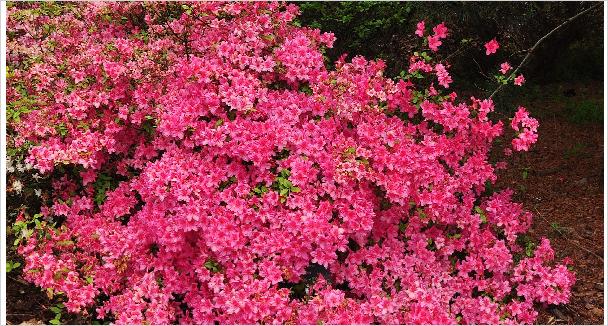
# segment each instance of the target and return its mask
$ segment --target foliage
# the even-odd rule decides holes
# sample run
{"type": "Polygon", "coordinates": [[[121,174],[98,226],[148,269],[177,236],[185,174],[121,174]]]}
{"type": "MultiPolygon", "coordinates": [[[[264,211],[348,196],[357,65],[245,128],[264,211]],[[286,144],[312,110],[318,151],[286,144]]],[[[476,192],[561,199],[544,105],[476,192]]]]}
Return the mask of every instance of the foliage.
{"type": "MultiPolygon", "coordinates": [[[[409,28],[422,19],[434,25],[444,22],[451,26],[450,40],[445,45],[445,55],[449,55],[456,74],[467,78],[459,81],[465,89],[477,89],[490,83],[483,74],[490,70],[495,63],[490,60],[482,60],[482,55],[471,51],[490,38],[498,36],[505,52],[512,60],[522,56],[538,39],[570,17],[588,7],[592,3],[560,2],[534,2],[530,1],[513,3],[505,2],[389,2],[371,1],[359,2],[335,1],[331,2],[300,2],[302,14],[298,19],[302,25],[334,32],[337,38],[336,46],[328,52],[330,58],[335,59],[345,52],[384,59],[387,63],[387,74],[393,77],[406,68],[407,62],[401,60],[403,54],[411,51],[413,36],[409,28]]],[[[526,68],[526,72],[538,81],[549,81],[603,80],[603,15],[601,9],[576,21],[544,43],[526,68]]]]}
{"type": "Polygon", "coordinates": [[[8,260],[6,263],[6,273],[10,273],[14,270],[17,270],[21,265],[21,263],[19,262],[15,262],[11,260],[8,260]]]}
{"type": "MultiPolygon", "coordinates": [[[[384,76],[385,63],[358,56],[351,60],[339,59],[330,67],[323,53],[334,44],[334,35],[296,24],[297,7],[278,3],[139,3],[11,3],[8,23],[9,105],[20,117],[11,121],[10,145],[16,155],[51,180],[51,191],[37,215],[19,214],[15,224],[26,280],[66,296],[65,309],[71,313],[93,308],[97,318],[121,324],[295,323],[300,324],[397,323],[401,324],[534,322],[534,303],[560,304],[568,301],[574,277],[564,263],[556,263],[548,240],[523,247],[519,243],[531,225],[531,214],[511,200],[512,191],[492,193],[491,186],[504,162],[490,163],[488,157],[494,140],[503,133],[504,122],[491,120],[494,102],[472,98],[460,102],[456,93],[447,91],[453,82],[447,61],[437,59],[438,47],[447,40],[448,29],[443,23],[426,29],[423,21],[416,26],[422,43],[410,57],[403,76],[394,80],[384,76]]],[[[538,123],[521,107],[508,125],[517,133],[511,144],[514,151],[527,150],[535,142],[538,123]]],[[[491,42],[492,54],[499,45],[491,42]]]]}

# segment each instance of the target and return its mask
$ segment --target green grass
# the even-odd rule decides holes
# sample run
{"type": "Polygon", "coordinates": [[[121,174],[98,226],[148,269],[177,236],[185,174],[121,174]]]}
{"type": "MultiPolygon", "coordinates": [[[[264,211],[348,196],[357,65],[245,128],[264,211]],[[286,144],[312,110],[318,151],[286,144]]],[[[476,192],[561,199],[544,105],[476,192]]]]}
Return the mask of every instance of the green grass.
{"type": "Polygon", "coordinates": [[[599,123],[603,123],[603,118],[604,112],[602,103],[597,101],[589,100],[581,100],[579,101],[569,101],[566,105],[565,109],[567,113],[568,119],[570,122],[578,124],[599,123]]]}
{"type": "Polygon", "coordinates": [[[573,147],[567,148],[564,152],[563,157],[566,159],[573,158],[577,158],[582,156],[585,152],[586,147],[585,144],[581,143],[577,143],[572,146],[573,147]]]}

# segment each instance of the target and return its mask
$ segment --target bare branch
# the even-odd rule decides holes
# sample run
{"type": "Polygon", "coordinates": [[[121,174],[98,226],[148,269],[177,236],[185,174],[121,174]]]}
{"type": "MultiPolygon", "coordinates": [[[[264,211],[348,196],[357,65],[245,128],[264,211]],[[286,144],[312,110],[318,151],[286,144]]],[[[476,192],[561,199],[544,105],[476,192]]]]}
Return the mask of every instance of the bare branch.
{"type": "MultiPolygon", "coordinates": [[[[599,2],[594,5],[586,9],[571,17],[553,29],[548,33],[541,38],[529,49],[527,54],[517,68],[513,72],[510,76],[515,76],[519,71],[527,62],[531,56],[533,52],[537,49],[539,45],[557,31],[564,27],[569,23],[581,16],[587,13],[593,9],[603,4],[603,2],[599,2]]],[[[488,97],[491,98],[495,95],[501,90],[504,85],[502,82],[494,92],[488,97]]]]}

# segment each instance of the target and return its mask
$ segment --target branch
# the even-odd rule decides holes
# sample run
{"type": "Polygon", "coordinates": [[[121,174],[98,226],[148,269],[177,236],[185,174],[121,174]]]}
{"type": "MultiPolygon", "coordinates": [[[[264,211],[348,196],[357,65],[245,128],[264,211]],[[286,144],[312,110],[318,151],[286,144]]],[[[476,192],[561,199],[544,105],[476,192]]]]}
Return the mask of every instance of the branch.
{"type": "MultiPolygon", "coordinates": [[[[563,27],[577,18],[585,14],[595,8],[603,4],[603,2],[600,2],[586,9],[571,17],[556,27],[537,41],[533,46],[529,49],[527,54],[519,65],[513,72],[510,76],[515,76],[518,71],[522,68],[531,56],[533,52],[537,49],[540,44],[557,31],[563,27]]],[[[504,85],[501,83],[498,87],[489,97],[490,99],[499,92],[504,85]]]]}
{"type": "Polygon", "coordinates": [[[475,62],[479,69],[479,73],[485,77],[486,79],[491,80],[493,79],[488,76],[488,75],[484,73],[482,68],[478,62],[473,58],[471,59],[475,62]]]}
{"type": "MultiPolygon", "coordinates": [[[[590,250],[571,241],[567,235],[562,232],[558,229],[555,230],[568,242],[578,248],[585,251],[590,254],[594,256],[602,262],[604,262],[604,258],[594,252],[590,251],[590,250]]],[[[547,219],[540,213],[535,204],[534,206],[534,210],[535,210],[537,214],[536,215],[541,217],[548,225],[551,225],[547,219]]]]}

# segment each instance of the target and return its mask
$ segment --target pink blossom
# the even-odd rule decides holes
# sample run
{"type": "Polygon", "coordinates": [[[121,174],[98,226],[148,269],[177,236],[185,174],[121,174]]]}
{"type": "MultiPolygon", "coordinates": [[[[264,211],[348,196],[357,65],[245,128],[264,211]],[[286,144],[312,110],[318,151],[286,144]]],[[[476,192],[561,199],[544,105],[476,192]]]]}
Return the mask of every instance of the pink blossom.
{"type": "Polygon", "coordinates": [[[415,34],[420,37],[424,37],[425,23],[424,21],[419,21],[421,22],[417,23],[417,26],[415,34]]]}
{"type": "MultiPolygon", "coordinates": [[[[487,194],[485,187],[498,181],[497,171],[506,165],[490,159],[494,144],[507,124],[489,118],[496,108],[491,99],[460,99],[454,91],[444,96],[434,84],[447,88],[453,81],[447,63],[422,55],[410,56],[408,71],[399,81],[385,76],[385,62],[357,56],[327,65],[322,52],[334,42],[333,34],[296,26],[297,5],[277,2],[190,2],[181,14],[167,22],[164,3],[79,3],[54,15],[25,15],[40,4],[30,3],[8,8],[7,64],[12,72],[7,80],[7,102],[16,108],[25,103],[34,107],[9,124],[13,131],[6,145],[22,147],[29,163],[49,180],[52,190],[36,218],[23,213],[18,218],[29,227],[18,249],[24,260],[23,277],[37,286],[64,293],[66,307],[71,313],[93,312],[94,318],[109,318],[118,324],[379,324],[534,323],[538,304],[567,303],[575,279],[566,260],[557,264],[549,240],[542,240],[530,258],[516,240],[529,231],[533,215],[513,200],[511,189],[487,194]],[[23,66],[21,59],[36,56],[35,64],[23,66]]],[[[513,150],[527,150],[537,139],[538,122],[521,106],[511,121],[513,150]]],[[[442,22],[426,40],[434,52],[449,32],[442,22]]],[[[417,24],[416,35],[424,37],[424,21],[417,24]]]]}
{"type": "Polygon", "coordinates": [[[512,68],[508,62],[505,62],[500,65],[501,68],[500,71],[503,75],[507,73],[512,68]]]}
{"type": "Polygon", "coordinates": [[[521,74],[514,79],[514,84],[518,86],[522,86],[525,81],[525,79],[523,75],[521,74]]]}
{"type": "Polygon", "coordinates": [[[444,38],[446,38],[448,34],[448,30],[444,23],[441,23],[433,28],[434,35],[441,39],[444,38]]]}
{"type": "Polygon", "coordinates": [[[443,43],[440,41],[440,37],[436,35],[433,36],[429,36],[427,37],[428,45],[431,50],[435,52],[438,51],[439,46],[443,43]]]}
{"type": "Polygon", "coordinates": [[[495,40],[497,39],[492,39],[484,45],[486,49],[486,55],[490,55],[494,53],[498,50],[499,46],[499,43],[495,40]]]}
{"type": "Polygon", "coordinates": [[[435,71],[436,71],[439,84],[446,88],[449,88],[449,85],[452,81],[452,79],[448,72],[443,64],[437,64],[435,67],[435,71]]]}

